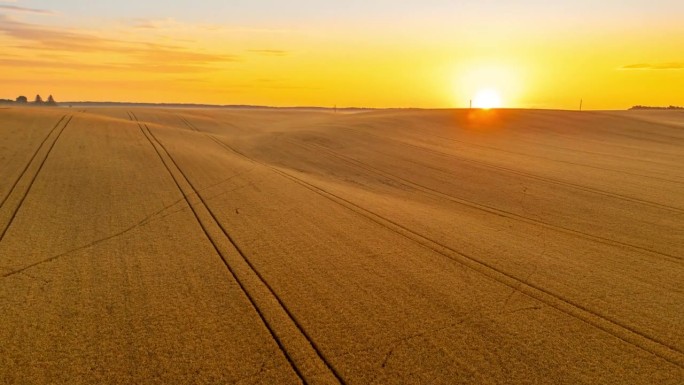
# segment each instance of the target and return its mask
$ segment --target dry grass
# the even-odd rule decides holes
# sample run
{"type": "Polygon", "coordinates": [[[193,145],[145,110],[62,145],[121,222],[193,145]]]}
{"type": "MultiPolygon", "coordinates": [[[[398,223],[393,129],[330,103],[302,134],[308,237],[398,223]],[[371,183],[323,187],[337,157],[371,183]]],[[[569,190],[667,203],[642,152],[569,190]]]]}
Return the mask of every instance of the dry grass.
{"type": "Polygon", "coordinates": [[[146,384],[235,383],[451,384],[456,383],[681,383],[684,378],[684,167],[684,116],[666,112],[456,111],[381,111],[353,114],[319,112],[158,109],[7,109],[0,111],[0,331],[0,384],[142,383],[146,384]]]}

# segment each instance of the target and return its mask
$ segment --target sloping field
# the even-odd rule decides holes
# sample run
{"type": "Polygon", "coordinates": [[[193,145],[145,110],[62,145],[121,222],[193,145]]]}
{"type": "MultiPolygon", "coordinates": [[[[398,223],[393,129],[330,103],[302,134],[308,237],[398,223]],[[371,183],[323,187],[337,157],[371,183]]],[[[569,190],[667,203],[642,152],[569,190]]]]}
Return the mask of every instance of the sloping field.
{"type": "Polygon", "coordinates": [[[648,112],[474,111],[379,111],[351,114],[321,112],[163,109],[0,109],[0,384],[463,384],[484,383],[624,384],[682,384],[684,378],[684,114],[648,112]]]}

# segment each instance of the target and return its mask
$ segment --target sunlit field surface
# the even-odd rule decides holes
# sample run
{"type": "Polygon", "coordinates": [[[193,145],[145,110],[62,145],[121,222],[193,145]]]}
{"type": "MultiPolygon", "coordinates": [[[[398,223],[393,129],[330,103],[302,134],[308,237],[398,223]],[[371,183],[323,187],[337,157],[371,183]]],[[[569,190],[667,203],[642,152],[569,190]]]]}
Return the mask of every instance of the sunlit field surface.
{"type": "Polygon", "coordinates": [[[530,110],[382,110],[363,112],[204,109],[44,108],[0,108],[0,384],[455,384],[460,383],[681,384],[684,377],[684,167],[684,114],[676,111],[577,112],[530,110]]]}

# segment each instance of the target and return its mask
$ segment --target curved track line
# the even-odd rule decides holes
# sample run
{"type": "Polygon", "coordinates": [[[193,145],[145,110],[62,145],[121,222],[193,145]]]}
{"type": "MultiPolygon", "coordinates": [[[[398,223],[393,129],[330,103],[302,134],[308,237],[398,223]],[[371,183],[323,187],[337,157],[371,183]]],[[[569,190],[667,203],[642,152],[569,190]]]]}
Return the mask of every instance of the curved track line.
{"type": "MultiPolygon", "coordinates": [[[[597,114],[606,117],[613,118],[617,120],[628,121],[631,123],[644,123],[652,126],[656,126],[664,127],[671,130],[677,131],[681,131],[684,126],[675,123],[671,123],[660,121],[649,120],[638,116],[628,116],[620,114],[617,114],[606,111],[596,111],[597,114]]],[[[655,131],[662,140],[670,144],[674,140],[680,141],[684,144],[684,136],[672,135],[665,134],[661,132],[655,131]]],[[[626,135],[631,138],[641,139],[640,137],[636,137],[633,135],[626,135]]],[[[636,131],[636,134],[643,132],[644,131],[636,131]]]]}
{"type": "Polygon", "coordinates": [[[523,156],[535,158],[555,162],[596,169],[612,172],[635,176],[642,178],[648,178],[678,184],[684,184],[684,181],[669,179],[650,175],[646,175],[628,171],[612,169],[598,166],[591,165],[564,160],[556,159],[540,156],[511,151],[489,146],[479,145],[464,141],[447,137],[439,136],[435,136],[438,138],[464,144],[470,146],[475,146],[497,151],[523,156]]]}
{"type": "Polygon", "coordinates": [[[556,294],[540,286],[516,277],[485,262],[416,232],[390,219],[375,213],[337,195],[280,170],[274,169],[274,171],[315,192],[322,196],[329,194],[328,198],[366,218],[422,246],[457,262],[472,268],[473,266],[449,255],[449,251],[482,267],[475,270],[513,289],[517,289],[538,300],[565,313],[595,326],[630,344],[645,350],[681,367],[684,367],[684,359],[680,356],[672,359],[673,354],[659,353],[657,349],[650,349],[644,346],[643,342],[657,344],[679,354],[684,353],[679,349],[655,337],[650,336],[629,326],[623,324],[609,316],[598,313],[584,306],[579,303],[556,294]],[[619,332],[614,332],[609,326],[601,325],[604,322],[591,320],[592,316],[599,318],[608,323],[623,329],[647,341],[635,342],[633,336],[624,336],[619,332]],[[520,290],[520,285],[528,286],[528,290],[520,290]],[[545,296],[551,297],[552,301],[546,300],[545,296]],[[553,304],[553,299],[562,304],[553,304]],[[577,315],[582,312],[589,315],[577,315]],[[570,306],[576,309],[565,309],[570,306]],[[397,229],[390,227],[395,225],[397,229]],[[356,207],[356,210],[350,206],[356,207]]]}
{"type": "Polygon", "coordinates": [[[6,195],[0,203],[0,209],[4,205],[15,188],[26,172],[44,144],[52,134],[57,128],[67,115],[63,115],[57,122],[54,126],[48,133],[36,149],[30,159],[25,166],[20,174],[15,181],[10,189],[6,195]]]}
{"type": "MultiPolygon", "coordinates": [[[[252,296],[248,293],[242,282],[238,279],[236,274],[232,268],[228,263],[226,258],[215,241],[210,235],[208,230],[205,225],[201,220],[196,210],[190,201],[170,167],[164,159],[159,149],[155,146],[152,137],[161,147],[161,143],[156,140],[147,125],[141,123],[133,112],[130,112],[131,118],[136,121],[141,131],[150,144],[154,149],[162,163],[171,177],[190,208],[196,220],[200,226],[205,236],[212,245],[215,251],[221,258],[225,266],[248,300],[269,332],[298,378],[305,384],[308,384],[303,375],[292,359],[272,327],[265,317],[261,310],[257,307],[256,303],[252,296]],[[145,132],[145,128],[150,135],[145,132]]],[[[170,156],[167,151],[167,156],[170,156]]]]}
{"type": "MultiPolygon", "coordinates": [[[[160,159],[187,203],[206,237],[222,260],[225,266],[243,293],[247,298],[276,343],[291,367],[303,384],[308,384],[303,374],[297,366],[273,328],[251,294],[249,293],[244,285],[228,262],[228,258],[225,256],[216,242],[211,236],[205,225],[201,220],[199,215],[181,186],[179,181],[173,173],[169,165],[164,159],[161,152],[154,143],[155,142],[159,145],[191,188],[194,194],[200,197],[202,203],[215,221],[215,217],[190,181],[177,164],[163,144],[159,141],[146,124],[142,124],[134,113],[129,114],[134,118],[143,134],[155,150],[160,159]]],[[[236,248],[237,252],[241,254],[240,250],[236,248]]]]}
{"type": "Polygon", "coordinates": [[[651,179],[679,184],[684,184],[684,181],[676,180],[650,175],[646,175],[628,171],[612,169],[608,168],[569,161],[534,155],[511,151],[498,148],[474,144],[456,139],[439,136],[435,136],[438,138],[447,140],[472,146],[476,146],[496,151],[534,158],[554,162],[595,169],[611,172],[651,179]]]}
{"type": "Polygon", "coordinates": [[[32,268],[61,258],[76,252],[90,248],[107,241],[123,235],[139,227],[145,226],[156,219],[156,216],[171,208],[179,203],[184,201],[184,199],[180,199],[150,215],[142,220],[118,232],[96,240],[89,243],[66,251],[39,261],[29,264],[17,269],[8,271],[7,273],[3,273],[2,277],[5,278],[21,273],[32,268]]]}
{"type": "MultiPolygon", "coordinates": [[[[40,265],[51,262],[79,251],[84,250],[123,235],[139,227],[145,226],[152,222],[185,210],[185,208],[167,213],[166,211],[183,202],[185,202],[185,198],[181,198],[142,219],[134,224],[120,231],[88,243],[83,245],[35,262],[13,270],[6,268],[7,272],[2,275],[3,278],[22,273],[27,270],[40,265]]],[[[239,173],[214,184],[204,187],[202,191],[210,189],[220,185],[236,177],[245,173],[239,173]]],[[[221,193],[214,195],[210,195],[207,199],[208,201],[225,193],[221,193]]]]}
{"type": "Polygon", "coordinates": [[[0,234],[0,242],[3,240],[8,230],[11,226],[15,220],[16,216],[29,193],[34,183],[41,171],[45,163],[51,152],[61,135],[69,124],[73,118],[74,115],[70,116],[52,142],[47,151],[38,168],[32,178],[24,194],[20,200],[18,204],[13,211],[9,221],[6,226],[0,234]]]}
{"type": "MultiPolygon", "coordinates": [[[[565,139],[570,138],[581,143],[588,143],[592,145],[599,145],[628,150],[633,150],[637,147],[634,145],[627,145],[615,143],[608,143],[596,137],[592,138],[581,138],[571,133],[561,132],[557,130],[549,131],[548,129],[549,125],[554,126],[557,124],[557,117],[546,113],[536,114],[536,121],[526,127],[534,129],[538,132],[543,132],[554,136],[561,139],[565,139]]],[[[605,122],[605,118],[620,118],[619,116],[607,114],[599,111],[593,111],[591,112],[586,111],[582,112],[578,112],[574,115],[566,115],[564,120],[583,125],[588,122],[578,114],[591,115],[596,118],[603,118],[604,120],[597,132],[591,128],[589,133],[612,134],[640,141],[644,139],[627,134],[622,128],[610,129],[605,128],[607,123],[617,123],[613,121],[605,122]]],[[[668,154],[660,151],[649,149],[648,153],[668,154]]],[[[644,132],[639,130],[627,129],[633,133],[644,132]]],[[[636,123],[629,118],[630,123],[636,123]]],[[[653,143],[662,141],[650,141],[653,143]]],[[[655,122],[650,123],[657,124],[655,122]]]]}
{"type": "Polygon", "coordinates": [[[451,201],[462,205],[511,219],[542,226],[549,229],[576,236],[596,242],[613,246],[617,246],[637,250],[641,252],[646,252],[677,261],[683,260],[683,257],[670,254],[632,244],[597,235],[590,234],[577,230],[549,223],[517,214],[490,206],[454,196],[412,181],[407,179],[379,169],[357,160],[337,153],[324,147],[313,145],[305,145],[290,141],[292,144],[303,146],[314,146],[319,147],[337,158],[357,166],[375,174],[390,178],[409,187],[417,188],[427,194],[451,201]]]}
{"type": "MultiPolygon", "coordinates": [[[[399,142],[404,145],[414,147],[436,155],[457,160],[462,162],[475,164],[480,166],[537,180],[552,184],[559,185],[613,198],[632,202],[674,212],[679,214],[684,213],[684,209],[678,207],[650,201],[617,193],[607,191],[571,182],[560,180],[510,168],[468,158],[428,148],[407,143],[392,139],[399,142]]],[[[316,145],[329,151],[334,152],[333,150],[321,145],[316,145]]],[[[438,171],[448,174],[446,170],[436,169],[438,171]]],[[[408,158],[407,161],[420,165],[408,158]]],[[[382,153],[387,156],[392,156],[385,153],[382,153]]]]}
{"type": "Polygon", "coordinates": [[[617,320],[611,317],[597,313],[581,304],[554,293],[538,285],[519,278],[475,257],[468,255],[412,230],[388,218],[382,216],[364,208],[348,200],[270,165],[256,160],[250,157],[219,140],[226,149],[264,166],[298,184],[395,233],[423,247],[474,270],[515,290],[522,291],[527,295],[570,316],[593,326],[629,344],[652,354],[679,367],[684,367],[684,351],[656,337],[650,336],[634,328],[622,324],[617,320]]]}
{"type": "MultiPolygon", "coordinates": [[[[562,160],[527,154],[511,151],[493,147],[475,144],[452,138],[440,136],[434,136],[437,138],[443,139],[472,146],[484,148],[496,151],[502,152],[554,162],[573,165],[574,166],[584,167],[635,176],[642,178],[652,179],[679,184],[684,184],[684,181],[673,180],[649,175],[645,175],[626,171],[610,169],[602,167],[562,160]]],[[[404,145],[418,148],[432,152],[440,153],[449,156],[455,156],[453,155],[411,144],[400,140],[388,137],[383,137],[376,134],[348,127],[340,126],[334,126],[337,128],[345,129],[349,131],[357,132],[363,134],[397,142],[404,145]]]]}
{"type": "MultiPolygon", "coordinates": [[[[285,312],[295,325],[300,332],[306,339],[317,354],[319,358],[342,385],[346,383],[341,375],[324,356],[320,348],[309,334],[277,294],[271,285],[267,281],[250,260],[209,207],[202,196],[193,185],[173,159],[169,156],[179,170],[184,176],[221,230],[226,237],[236,249],[246,263],[264,285],[274,297],[285,312]]],[[[178,116],[180,120],[184,122],[188,127],[197,132],[202,134],[221,145],[220,141],[214,137],[200,130],[183,117],[178,116]]],[[[164,146],[160,143],[163,148],[164,146]]]]}

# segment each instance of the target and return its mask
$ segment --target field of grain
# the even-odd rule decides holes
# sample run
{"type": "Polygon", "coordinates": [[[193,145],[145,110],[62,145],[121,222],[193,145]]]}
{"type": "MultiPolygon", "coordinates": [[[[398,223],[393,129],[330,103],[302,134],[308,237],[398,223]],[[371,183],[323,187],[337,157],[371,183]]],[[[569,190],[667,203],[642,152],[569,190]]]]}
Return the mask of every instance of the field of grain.
{"type": "Polygon", "coordinates": [[[274,110],[9,108],[0,110],[0,384],[462,384],[486,383],[623,384],[681,384],[684,380],[684,114],[672,111],[622,112],[573,112],[530,110],[472,111],[374,111],[355,113],[274,110]]]}

